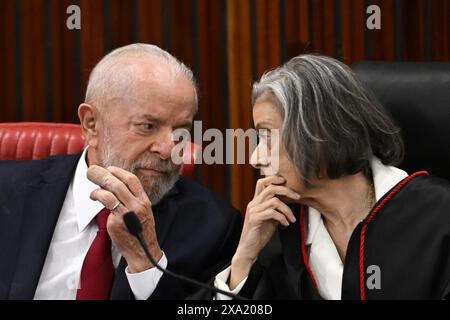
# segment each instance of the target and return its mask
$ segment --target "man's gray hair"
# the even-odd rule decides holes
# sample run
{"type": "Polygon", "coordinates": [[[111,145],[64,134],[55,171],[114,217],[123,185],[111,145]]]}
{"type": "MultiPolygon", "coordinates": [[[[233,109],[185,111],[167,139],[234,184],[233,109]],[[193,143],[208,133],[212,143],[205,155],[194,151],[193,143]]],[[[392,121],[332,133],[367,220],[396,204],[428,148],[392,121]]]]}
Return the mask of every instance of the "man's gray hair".
{"type": "Polygon", "coordinates": [[[252,104],[263,95],[273,100],[283,114],[283,124],[281,130],[281,139],[289,157],[309,187],[311,179],[327,177],[333,179],[362,172],[370,178],[370,161],[374,155],[386,165],[397,165],[403,160],[404,147],[399,129],[383,108],[362,84],[348,66],[330,57],[312,54],[306,54],[295,57],[283,65],[264,74],[260,80],[253,85],[252,104]]]}
{"type": "Polygon", "coordinates": [[[92,104],[96,103],[100,104],[107,101],[112,98],[132,96],[134,87],[135,80],[139,78],[139,65],[135,63],[131,63],[122,58],[145,58],[147,57],[152,58],[156,57],[161,58],[168,63],[172,70],[176,74],[184,75],[193,84],[195,91],[195,104],[197,109],[198,101],[198,90],[197,83],[192,71],[183,63],[166,51],[154,45],[141,43],[135,43],[118,48],[109,53],[100,60],[91,72],[88,83],[86,93],[85,102],[92,104]]]}

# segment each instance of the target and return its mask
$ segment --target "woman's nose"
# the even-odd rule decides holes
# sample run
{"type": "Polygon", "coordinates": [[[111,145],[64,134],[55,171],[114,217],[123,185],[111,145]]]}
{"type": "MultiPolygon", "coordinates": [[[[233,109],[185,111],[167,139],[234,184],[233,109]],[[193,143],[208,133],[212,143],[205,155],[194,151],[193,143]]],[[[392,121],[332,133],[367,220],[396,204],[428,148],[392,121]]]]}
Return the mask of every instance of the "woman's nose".
{"type": "Polygon", "coordinates": [[[270,165],[270,161],[269,161],[267,152],[264,152],[264,147],[262,147],[260,143],[258,145],[253,152],[250,160],[250,164],[254,167],[258,169],[260,169],[266,167],[270,165]]]}

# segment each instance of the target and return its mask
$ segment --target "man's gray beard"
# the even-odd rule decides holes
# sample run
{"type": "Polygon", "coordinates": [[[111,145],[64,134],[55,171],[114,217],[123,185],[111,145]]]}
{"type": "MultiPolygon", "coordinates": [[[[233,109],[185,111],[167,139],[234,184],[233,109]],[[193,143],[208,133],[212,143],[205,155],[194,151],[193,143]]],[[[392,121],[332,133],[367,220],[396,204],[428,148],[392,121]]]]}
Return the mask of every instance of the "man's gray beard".
{"type": "Polygon", "coordinates": [[[179,178],[180,172],[180,167],[176,166],[169,160],[160,160],[156,157],[147,157],[139,159],[129,166],[125,166],[124,162],[112,149],[109,142],[105,141],[103,150],[102,150],[99,161],[101,166],[105,168],[109,166],[115,166],[130,172],[138,177],[152,205],[156,205],[175,184],[179,178]],[[144,168],[167,172],[161,176],[151,176],[141,175],[137,172],[139,168],[144,168]]]}

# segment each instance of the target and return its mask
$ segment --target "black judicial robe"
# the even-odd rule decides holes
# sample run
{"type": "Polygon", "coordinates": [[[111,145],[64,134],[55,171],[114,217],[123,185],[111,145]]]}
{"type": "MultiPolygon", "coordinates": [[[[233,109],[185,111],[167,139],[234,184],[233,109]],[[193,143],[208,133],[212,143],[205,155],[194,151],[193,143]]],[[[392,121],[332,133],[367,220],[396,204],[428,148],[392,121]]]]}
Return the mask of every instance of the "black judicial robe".
{"type": "MultiPolygon", "coordinates": [[[[344,266],[342,286],[342,299],[450,299],[450,182],[419,172],[404,179],[376,203],[368,217],[355,228],[348,245],[344,266]],[[379,288],[374,288],[371,276],[375,274],[369,266],[379,266],[379,288]]],[[[297,207],[295,211],[299,222],[284,229],[280,228],[260,254],[257,261],[252,268],[240,295],[254,299],[321,299],[316,287],[314,278],[307,261],[309,246],[305,247],[305,227],[306,209],[297,207]]]]}

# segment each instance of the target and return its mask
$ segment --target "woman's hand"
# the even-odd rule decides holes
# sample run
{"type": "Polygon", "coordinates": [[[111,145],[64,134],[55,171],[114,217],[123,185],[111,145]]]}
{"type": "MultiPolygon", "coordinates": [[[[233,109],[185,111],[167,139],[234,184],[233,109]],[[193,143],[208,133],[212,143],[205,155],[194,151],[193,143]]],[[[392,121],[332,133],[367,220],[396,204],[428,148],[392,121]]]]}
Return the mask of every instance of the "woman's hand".
{"type": "Polygon", "coordinates": [[[247,275],[260,252],[271,238],[279,224],[286,227],[295,222],[296,220],[290,208],[276,196],[282,196],[297,201],[300,199],[300,195],[287,187],[280,185],[286,182],[284,178],[276,176],[271,176],[258,180],[256,185],[255,194],[253,200],[248,204],[242,232],[239,244],[236,252],[232,260],[229,286],[232,291],[247,275]]]}

